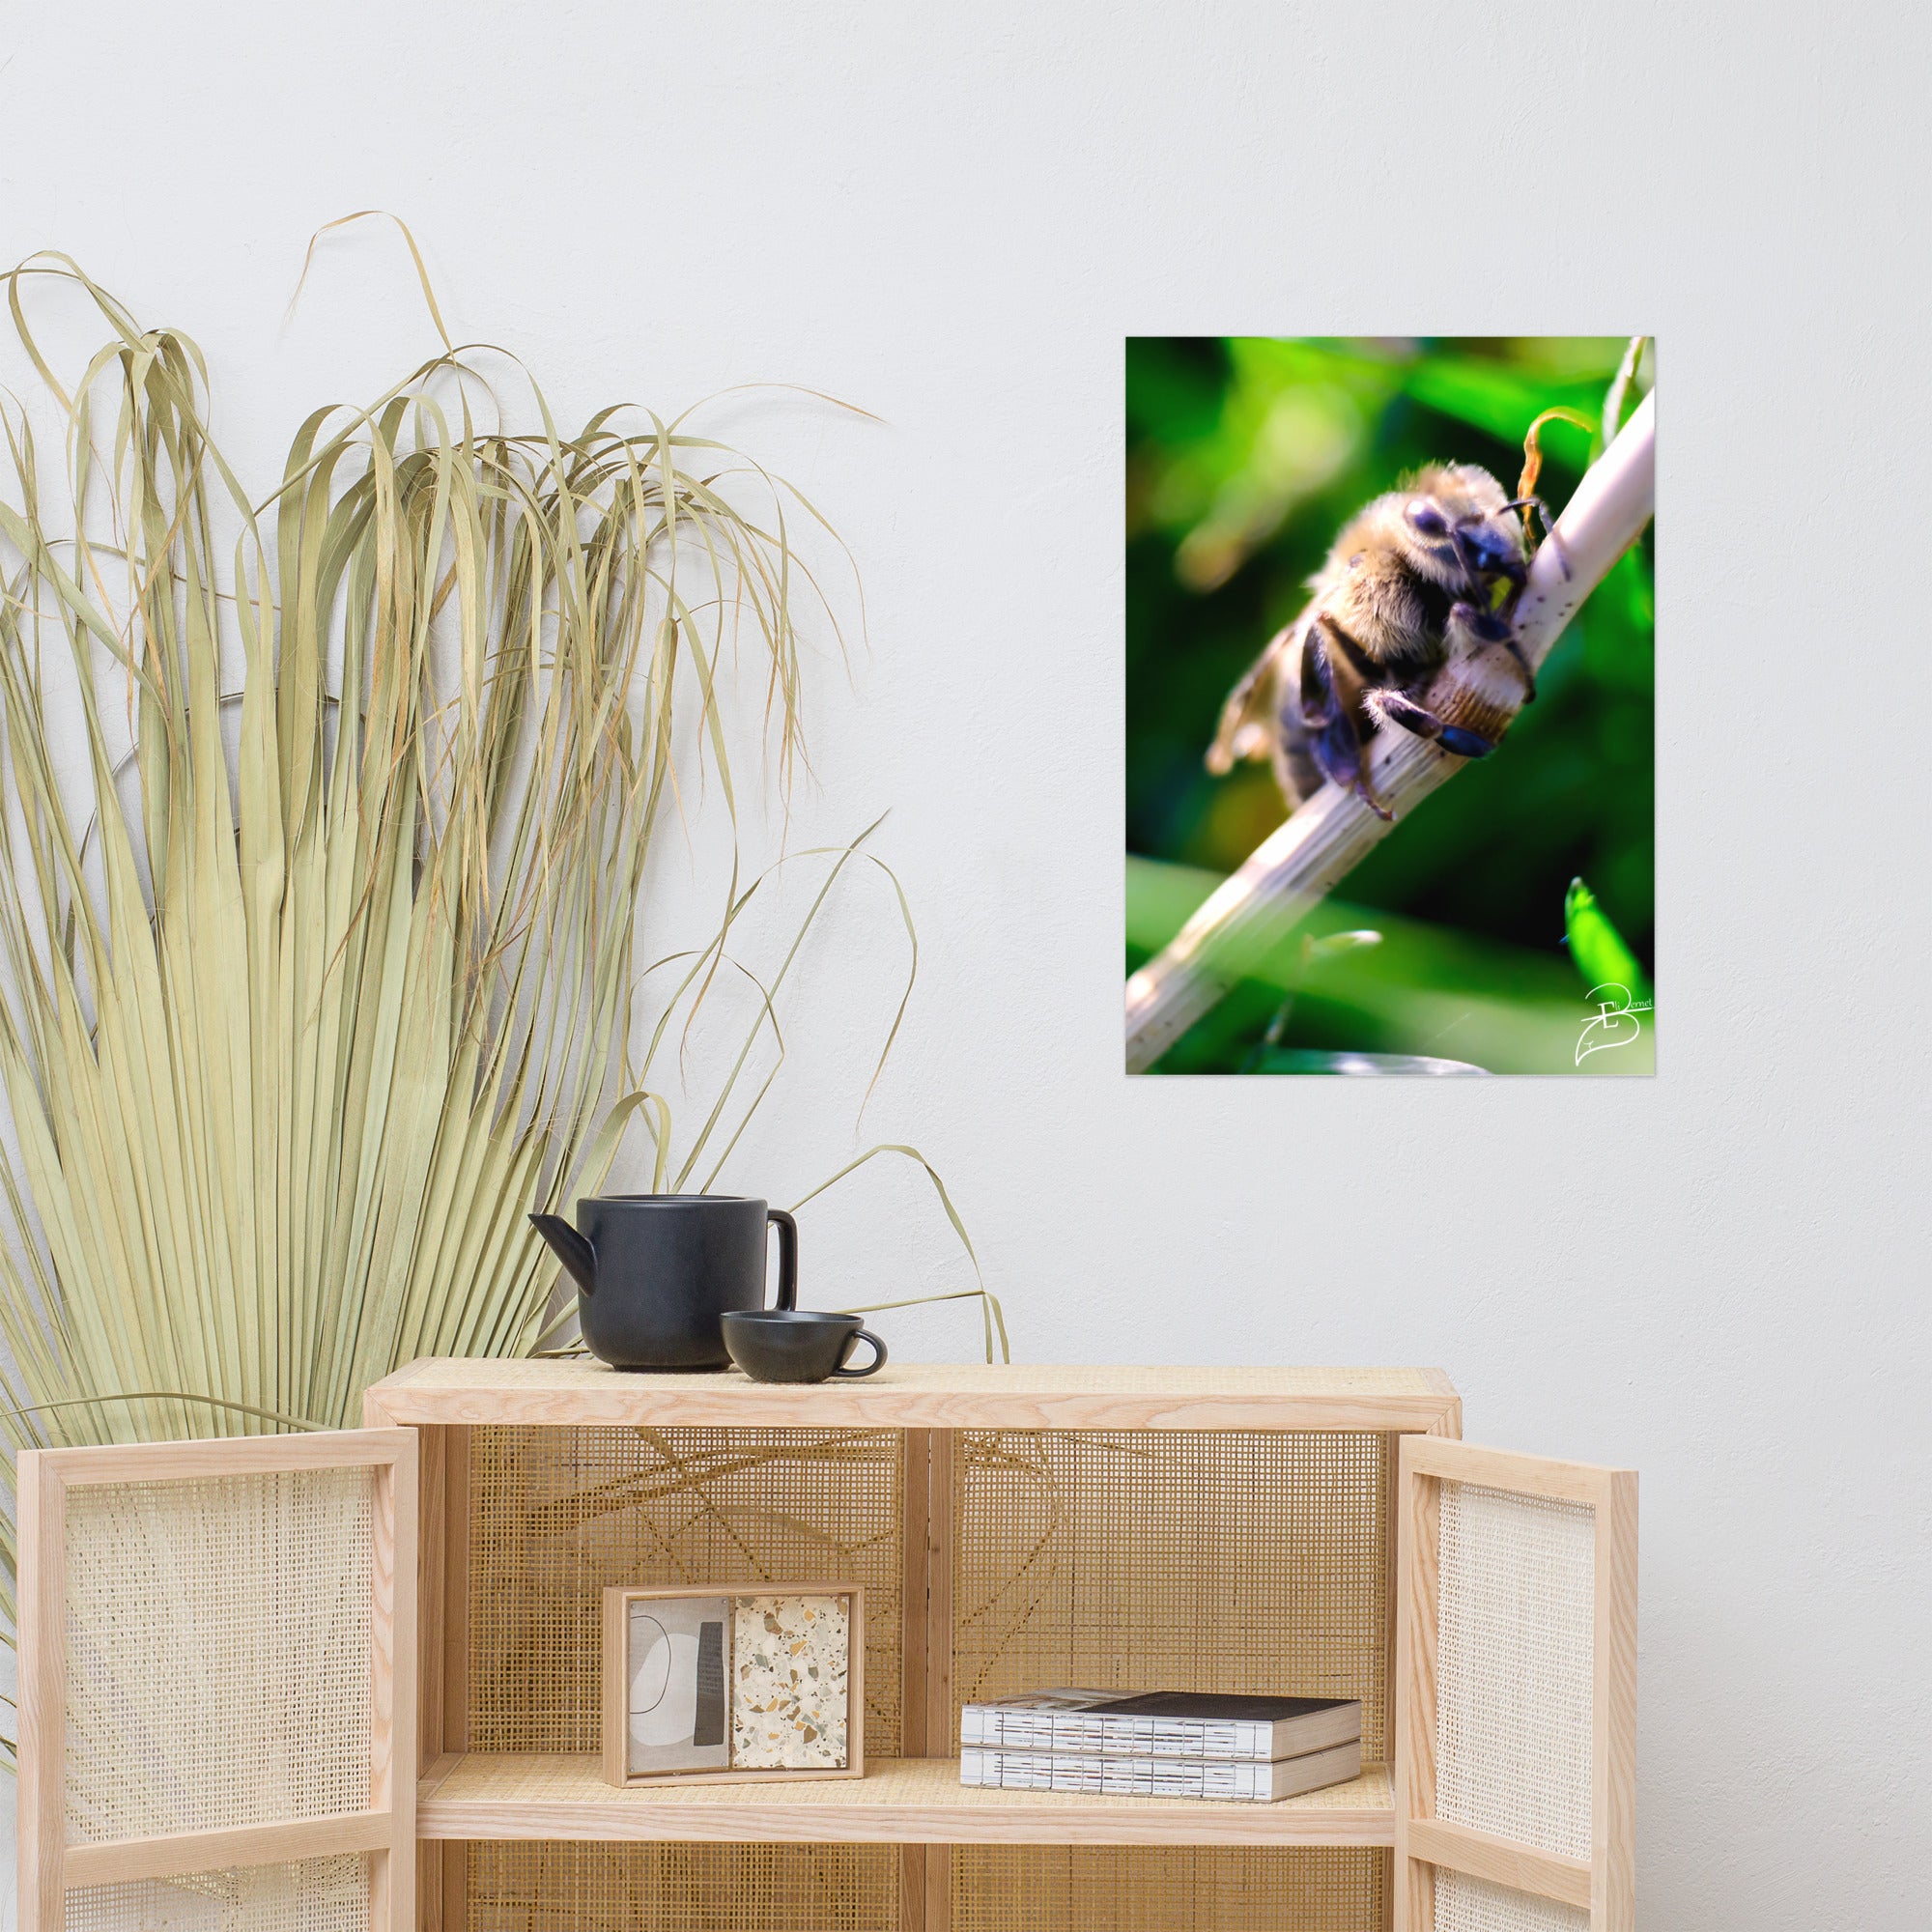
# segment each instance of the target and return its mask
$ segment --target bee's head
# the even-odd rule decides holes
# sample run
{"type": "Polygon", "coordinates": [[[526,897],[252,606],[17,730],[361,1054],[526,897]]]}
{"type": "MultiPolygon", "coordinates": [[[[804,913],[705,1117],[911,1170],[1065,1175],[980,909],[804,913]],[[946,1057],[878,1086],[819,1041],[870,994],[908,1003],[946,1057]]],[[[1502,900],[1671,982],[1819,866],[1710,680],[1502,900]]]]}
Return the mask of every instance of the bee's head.
{"type": "Polygon", "coordinates": [[[1445,584],[1457,583],[1470,574],[1517,578],[1524,566],[1524,547],[1520,529],[1508,513],[1509,500],[1494,478],[1475,465],[1431,466],[1410,479],[1404,493],[1400,517],[1402,546],[1410,562],[1424,574],[1445,584]]]}

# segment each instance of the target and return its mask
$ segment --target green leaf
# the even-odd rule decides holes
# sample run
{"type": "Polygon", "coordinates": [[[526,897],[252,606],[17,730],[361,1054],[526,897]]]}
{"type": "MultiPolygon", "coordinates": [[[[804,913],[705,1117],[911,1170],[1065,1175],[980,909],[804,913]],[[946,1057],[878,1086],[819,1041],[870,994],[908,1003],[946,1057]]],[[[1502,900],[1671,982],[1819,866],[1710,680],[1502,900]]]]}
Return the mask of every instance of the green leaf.
{"type": "Polygon", "coordinates": [[[1634,952],[1602,909],[1582,878],[1573,879],[1565,897],[1566,936],[1572,959],[1586,987],[1616,983],[1627,988],[1634,999],[1649,999],[1651,988],[1634,952]]]}
{"type": "MultiPolygon", "coordinates": [[[[1408,370],[1404,387],[1414,400],[1508,443],[1520,443],[1534,418],[1553,405],[1594,409],[1600,398],[1590,386],[1532,382],[1502,367],[1471,359],[1432,356],[1420,359],[1408,370]]],[[[1581,453],[1560,443],[1554,454],[1579,468],[1581,453]]]]}

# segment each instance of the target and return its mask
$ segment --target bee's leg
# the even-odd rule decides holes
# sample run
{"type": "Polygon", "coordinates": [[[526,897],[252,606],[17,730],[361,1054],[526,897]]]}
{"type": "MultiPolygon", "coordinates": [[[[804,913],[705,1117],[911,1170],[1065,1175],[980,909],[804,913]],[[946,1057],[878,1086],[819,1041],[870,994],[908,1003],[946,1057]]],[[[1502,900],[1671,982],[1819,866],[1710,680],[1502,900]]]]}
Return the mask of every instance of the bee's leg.
{"type": "Polygon", "coordinates": [[[1464,758],[1482,758],[1494,749],[1492,742],[1462,727],[1449,724],[1401,692],[1387,690],[1369,693],[1368,707],[1378,722],[1399,725],[1412,734],[1441,745],[1445,750],[1464,758]]]}
{"type": "Polygon", "coordinates": [[[1378,820],[1396,817],[1370,789],[1362,747],[1362,734],[1348,711],[1338,711],[1316,742],[1316,761],[1332,784],[1338,784],[1347,792],[1353,792],[1378,820]]]}
{"type": "Polygon", "coordinates": [[[1370,809],[1385,819],[1393,817],[1369,787],[1365,771],[1363,717],[1367,693],[1331,626],[1319,616],[1310,622],[1301,654],[1300,718],[1317,763],[1329,781],[1356,793],[1370,809]]]}
{"type": "Polygon", "coordinates": [[[1316,758],[1309,733],[1305,728],[1297,702],[1292,699],[1281,706],[1269,751],[1277,782],[1292,809],[1320,790],[1324,776],[1316,758]]]}
{"type": "Polygon", "coordinates": [[[1566,545],[1557,530],[1555,521],[1547,503],[1538,496],[1530,499],[1535,505],[1545,528],[1545,542],[1551,544],[1566,581],[1573,577],[1566,545]]]}
{"type": "Polygon", "coordinates": [[[1561,567],[1566,582],[1573,577],[1567,547],[1563,538],[1549,518],[1545,508],[1543,514],[1546,526],[1545,542],[1551,546],[1561,567]]]}
{"type": "Polygon", "coordinates": [[[1526,704],[1535,701],[1538,694],[1535,673],[1524,655],[1520,641],[1512,629],[1507,641],[1507,646],[1521,671],[1524,683],[1524,694],[1522,701],[1526,704]]]}
{"type": "Polygon", "coordinates": [[[1491,612],[1465,601],[1452,606],[1450,620],[1452,630],[1459,630],[1482,643],[1502,643],[1508,648],[1521,671],[1524,683],[1523,703],[1533,702],[1537,695],[1535,676],[1523,654],[1509,613],[1513,611],[1516,596],[1520,590],[1520,584],[1501,611],[1491,612]]]}

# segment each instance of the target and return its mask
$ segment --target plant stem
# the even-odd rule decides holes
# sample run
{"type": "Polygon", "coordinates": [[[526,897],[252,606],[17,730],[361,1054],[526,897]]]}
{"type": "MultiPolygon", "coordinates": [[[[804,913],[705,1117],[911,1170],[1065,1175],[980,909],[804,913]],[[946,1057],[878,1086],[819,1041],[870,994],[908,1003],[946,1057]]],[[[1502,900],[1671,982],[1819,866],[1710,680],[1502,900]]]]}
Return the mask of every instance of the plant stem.
{"type": "MultiPolygon", "coordinates": [[[[1200,908],[1168,947],[1126,981],[1125,1058],[1128,1073],[1145,1072],[1242,978],[1247,967],[1276,946],[1393,828],[1354,795],[1330,783],[1298,808],[1200,908]]],[[[1516,614],[1516,638],[1531,671],[1540,667],[1572,616],[1649,522],[1654,508],[1654,394],[1645,397],[1604,456],[1587,472],[1534,559],[1516,614]]],[[[1368,781],[1398,821],[1466,762],[1402,730],[1383,730],[1371,744],[1368,781]]],[[[1428,694],[1431,707],[1454,724],[1484,714],[1506,723],[1521,696],[1498,691],[1495,662],[1452,661],[1428,694]]]]}

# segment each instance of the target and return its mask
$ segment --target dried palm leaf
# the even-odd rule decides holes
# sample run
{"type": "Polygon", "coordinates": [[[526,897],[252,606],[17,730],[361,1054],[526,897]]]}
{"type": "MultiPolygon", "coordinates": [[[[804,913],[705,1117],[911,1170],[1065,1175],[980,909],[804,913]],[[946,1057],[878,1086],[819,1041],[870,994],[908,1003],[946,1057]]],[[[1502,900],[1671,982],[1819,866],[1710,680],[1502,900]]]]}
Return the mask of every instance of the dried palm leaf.
{"type": "MultiPolygon", "coordinates": [[[[446,348],[367,409],[319,409],[298,430],[278,491],[253,503],[210,437],[207,366],[185,335],[146,328],[66,257],[40,256],[6,278],[12,322],[66,429],[52,508],[29,413],[2,411],[14,488],[0,516],[0,1081],[19,1151],[0,1168],[10,1237],[0,1250],[5,1430],[12,1446],[355,1423],[364,1386],[415,1355],[526,1353],[541,1341],[555,1269],[524,1215],[598,1185],[634,1112],[652,1125],[659,1178],[714,1177],[770,1081],[735,1110],[776,981],[692,1147],[673,1158],[668,1107],[627,1064],[637,914],[652,845],[678,809],[680,751],[737,817],[722,662],[750,639],[766,691],[760,748],[782,788],[802,759],[795,603],[818,594],[786,537],[787,487],[756,470],[764,512],[741,509],[730,452],[677,421],[606,410],[567,436],[530,384],[534,435],[503,431],[479,353],[446,348]],[[29,293],[50,276],[85,293],[110,337],[71,390],[57,380],[28,320],[29,293]],[[85,769],[62,769],[51,748],[78,740],[85,769]]],[[[687,1014],[725,968],[741,894],[733,856],[726,916],[672,1003],[687,1014]]],[[[14,1550],[4,1527],[8,1623],[14,1550]]]]}

